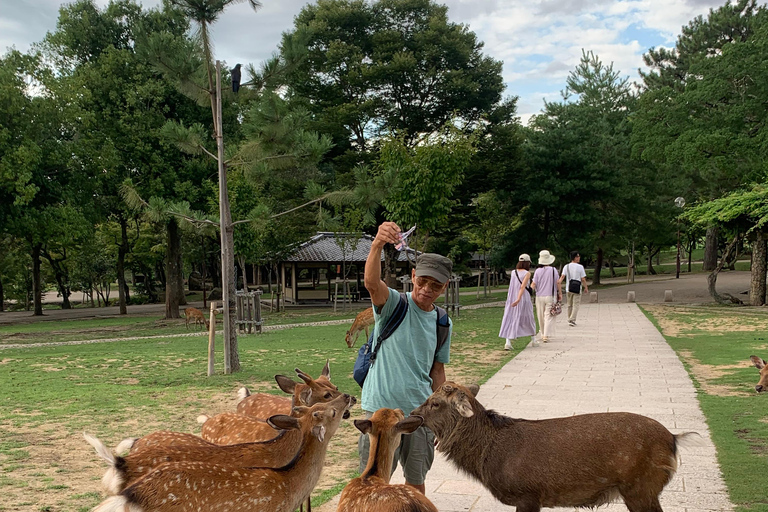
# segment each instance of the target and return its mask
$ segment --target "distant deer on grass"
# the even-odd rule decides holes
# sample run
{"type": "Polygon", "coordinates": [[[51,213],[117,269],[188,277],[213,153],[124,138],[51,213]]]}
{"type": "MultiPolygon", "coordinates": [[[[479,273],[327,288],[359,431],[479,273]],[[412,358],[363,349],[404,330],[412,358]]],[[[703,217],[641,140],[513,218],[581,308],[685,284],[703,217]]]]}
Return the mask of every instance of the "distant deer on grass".
{"type": "Polygon", "coordinates": [[[754,356],[750,356],[750,360],[759,371],[760,379],[757,385],[755,385],[755,390],[759,393],[764,391],[768,391],[768,363],[760,357],[752,355],[754,356]]]}
{"type": "Polygon", "coordinates": [[[399,446],[403,434],[411,433],[422,425],[423,419],[413,415],[406,418],[401,410],[383,408],[378,410],[368,419],[354,420],[356,428],[370,437],[370,448],[367,465],[361,476],[354,479],[344,488],[336,512],[398,512],[402,511],[417,512],[438,512],[434,504],[418,490],[405,485],[389,485],[395,449],[399,446]]]}
{"type": "Polygon", "coordinates": [[[354,402],[350,395],[341,395],[331,402],[315,405],[300,418],[282,415],[273,416],[268,420],[278,429],[298,428],[302,435],[301,448],[289,463],[279,469],[251,467],[243,468],[221,463],[195,462],[166,462],[125,489],[119,495],[108,498],[95,508],[93,512],[195,512],[201,510],[225,510],[229,512],[294,512],[311,493],[320,477],[329,442],[339,427],[343,414],[354,402]]]}
{"type": "Polygon", "coordinates": [[[193,320],[196,327],[199,324],[205,325],[206,330],[210,328],[209,321],[200,310],[192,307],[188,307],[184,310],[185,316],[185,325],[188,329],[191,320],[193,320]]]}
{"type": "Polygon", "coordinates": [[[292,398],[283,397],[265,393],[259,393],[251,394],[247,388],[243,387],[238,391],[238,395],[241,399],[237,406],[237,413],[264,420],[269,417],[276,414],[289,414],[293,406],[299,405],[310,406],[316,403],[327,402],[335,398],[341,394],[336,386],[331,383],[329,363],[328,359],[320,375],[316,380],[296,367],[295,371],[304,383],[298,383],[287,377],[276,374],[275,379],[281,390],[292,395],[292,398]]]}
{"type": "Polygon", "coordinates": [[[595,507],[612,501],[621,496],[630,512],[662,512],[658,496],[674,474],[678,466],[678,446],[694,433],[673,435],[659,422],[641,415],[620,412],[589,414],[535,421],[510,418],[484,408],[474,397],[477,391],[447,381],[411,414],[424,417],[424,424],[434,432],[437,446],[453,464],[482,483],[496,499],[507,505],[515,506],[517,512],[539,512],[542,507],[595,507]]]}
{"type": "Polygon", "coordinates": [[[355,345],[360,332],[364,330],[367,340],[369,336],[369,327],[375,324],[372,307],[364,310],[357,315],[350,329],[346,332],[345,341],[348,347],[351,348],[355,345]]]}
{"type": "MultiPolygon", "coordinates": [[[[285,430],[277,431],[272,424],[268,425],[273,434],[269,441],[228,445],[223,446],[207,442],[195,436],[186,433],[188,444],[181,443],[185,435],[181,433],[168,433],[182,435],[177,437],[172,437],[172,441],[148,446],[140,450],[135,450],[125,457],[113,455],[104,444],[93,436],[84,433],[85,439],[94,447],[98,455],[111,464],[101,481],[110,494],[118,494],[126,487],[161,464],[167,462],[198,461],[241,467],[260,467],[279,468],[289,463],[300,449],[302,438],[300,430],[294,425],[289,425],[285,430]]],[[[296,408],[290,415],[299,419],[311,410],[307,408],[296,408]]]]}

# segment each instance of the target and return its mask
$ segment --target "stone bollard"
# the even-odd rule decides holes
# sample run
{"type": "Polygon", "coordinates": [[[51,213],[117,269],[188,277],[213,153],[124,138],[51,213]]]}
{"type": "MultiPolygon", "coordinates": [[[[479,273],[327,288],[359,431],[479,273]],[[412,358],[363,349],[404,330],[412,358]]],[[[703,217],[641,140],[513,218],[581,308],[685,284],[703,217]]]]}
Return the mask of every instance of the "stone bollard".
{"type": "Polygon", "coordinates": [[[672,290],[665,290],[664,295],[664,302],[672,302],[673,300],[672,294],[672,290]]]}
{"type": "Polygon", "coordinates": [[[590,292],[590,302],[593,303],[597,303],[598,301],[598,293],[596,292],[590,292]]]}
{"type": "Polygon", "coordinates": [[[628,291],[627,296],[627,302],[635,302],[635,291],[628,291]]]}

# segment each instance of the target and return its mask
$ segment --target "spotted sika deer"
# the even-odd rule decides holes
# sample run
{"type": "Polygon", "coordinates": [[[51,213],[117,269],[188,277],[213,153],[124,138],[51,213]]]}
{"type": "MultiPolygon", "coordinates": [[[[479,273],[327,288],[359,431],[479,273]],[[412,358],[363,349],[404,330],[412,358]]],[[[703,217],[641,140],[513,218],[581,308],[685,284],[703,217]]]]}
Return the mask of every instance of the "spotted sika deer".
{"type": "Polygon", "coordinates": [[[484,408],[473,396],[477,392],[447,381],[411,414],[423,416],[425,425],[435,433],[438,448],[457,467],[479,481],[502,503],[516,507],[516,512],[537,512],[543,507],[595,507],[612,501],[621,496],[630,512],[662,512],[658,496],[677,470],[679,444],[696,433],[673,435],[657,421],[640,415],[627,413],[599,413],[534,421],[510,418],[484,408]]]}
{"type": "Polygon", "coordinates": [[[367,308],[358,314],[349,330],[346,332],[345,341],[348,347],[352,348],[355,344],[359,336],[360,332],[364,330],[367,340],[369,336],[369,327],[374,324],[373,308],[367,308]]]}
{"type": "Polygon", "coordinates": [[[250,394],[247,388],[242,388],[238,394],[244,397],[238,404],[236,412],[263,420],[275,414],[289,414],[292,407],[298,405],[310,406],[316,403],[328,402],[341,394],[336,386],[330,382],[330,370],[328,359],[318,379],[313,379],[307,374],[296,368],[296,373],[305,383],[298,383],[287,377],[278,375],[275,378],[281,390],[292,395],[292,398],[280,397],[265,393],[250,394]]]}
{"type": "MultiPolygon", "coordinates": [[[[223,446],[207,442],[195,436],[189,436],[203,442],[201,443],[179,444],[175,437],[176,444],[163,443],[137,450],[124,457],[113,455],[102,442],[90,435],[84,434],[85,439],[94,447],[97,453],[111,465],[101,481],[109,494],[118,494],[126,487],[164,462],[199,461],[223,464],[234,467],[281,467],[290,462],[301,446],[301,432],[292,425],[288,425],[287,429],[278,433],[271,424],[269,427],[273,434],[269,441],[257,443],[248,443],[223,446]]],[[[304,408],[292,415],[298,419],[309,410],[304,408]]]]}
{"type": "Polygon", "coordinates": [[[750,356],[750,360],[759,371],[760,379],[758,383],[755,387],[756,392],[760,393],[768,390],[768,363],[760,357],[752,355],[754,356],[750,356]]]}
{"type": "Polygon", "coordinates": [[[395,449],[399,446],[403,434],[411,433],[421,426],[423,421],[421,417],[412,415],[406,418],[401,410],[383,408],[376,411],[370,419],[354,420],[356,428],[370,437],[370,448],[367,466],[360,477],[355,478],[344,488],[336,512],[437,512],[435,505],[419,491],[406,485],[389,485],[395,449]]]}
{"type": "Polygon", "coordinates": [[[196,512],[200,510],[225,510],[229,512],[293,512],[310,494],[319,479],[329,442],[339,426],[344,412],[354,403],[350,395],[342,395],[330,402],[315,405],[300,418],[281,415],[272,416],[269,420],[276,428],[298,428],[302,435],[301,448],[291,461],[280,469],[262,468],[235,468],[228,464],[201,462],[172,462],[164,463],[122,491],[119,495],[108,498],[95,508],[93,512],[196,512]]]}
{"type": "Polygon", "coordinates": [[[204,314],[199,310],[195,308],[191,307],[187,307],[184,311],[185,315],[185,324],[188,329],[190,321],[194,321],[195,328],[198,324],[204,325],[207,330],[210,327],[209,320],[205,318],[204,314]]]}

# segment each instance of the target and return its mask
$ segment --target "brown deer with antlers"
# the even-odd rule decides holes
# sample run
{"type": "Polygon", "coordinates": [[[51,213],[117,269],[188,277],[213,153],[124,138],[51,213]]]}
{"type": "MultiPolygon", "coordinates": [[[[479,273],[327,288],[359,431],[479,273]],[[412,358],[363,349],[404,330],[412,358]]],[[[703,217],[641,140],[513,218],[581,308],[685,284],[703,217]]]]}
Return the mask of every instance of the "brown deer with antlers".
{"type": "Polygon", "coordinates": [[[403,511],[416,512],[437,512],[435,505],[419,491],[406,485],[389,485],[395,449],[399,446],[403,434],[411,433],[421,426],[423,419],[417,415],[406,418],[401,410],[383,408],[378,410],[368,419],[353,421],[357,429],[370,436],[370,448],[367,466],[360,477],[355,478],[344,488],[336,512],[399,512],[403,511]]]}
{"type": "Polygon", "coordinates": [[[203,462],[166,462],[125,489],[117,496],[110,497],[95,508],[93,512],[196,512],[200,510],[226,510],[230,512],[293,512],[310,494],[319,479],[329,442],[339,427],[343,414],[354,403],[350,395],[341,395],[331,402],[315,405],[300,418],[282,415],[273,416],[268,420],[278,429],[298,428],[302,436],[301,448],[289,463],[278,469],[269,468],[235,467],[228,464],[203,462]]]}
{"type": "Polygon", "coordinates": [[[295,371],[304,383],[298,383],[285,376],[274,376],[281,390],[292,395],[292,398],[282,397],[264,393],[251,394],[247,388],[241,388],[237,394],[242,398],[237,407],[237,413],[264,420],[269,417],[276,414],[289,414],[292,407],[298,405],[303,405],[307,406],[331,400],[340,395],[337,387],[331,383],[329,361],[328,359],[320,375],[316,380],[296,367],[295,371]]]}
{"type": "Polygon", "coordinates": [[[364,330],[367,340],[369,336],[369,329],[375,322],[373,314],[373,307],[364,310],[357,315],[350,329],[346,332],[345,341],[348,347],[352,348],[355,344],[359,336],[360,332],[364,330]]]}

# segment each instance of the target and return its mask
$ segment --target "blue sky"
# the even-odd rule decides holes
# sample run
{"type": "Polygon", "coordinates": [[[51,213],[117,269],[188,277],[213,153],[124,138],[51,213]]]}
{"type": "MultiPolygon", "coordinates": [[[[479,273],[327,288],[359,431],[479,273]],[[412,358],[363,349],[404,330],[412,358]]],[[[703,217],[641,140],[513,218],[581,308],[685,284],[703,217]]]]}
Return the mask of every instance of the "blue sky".
{"type": "MultiPolygon", "coordinates": [[[[709,10],[724,4],[724,0],[532,0],[525,2],[505,0],[445,0],[452,21],[468,25],[485,44],[484,53],[504,62],[503,74],[507,87],[505,94],[519,96],[518,111],[524,123],[543,107],[543,100],[558,100],[569,72],[578,64],[583,49],[594,51],[605,64],[613,63],[616,70],[633,81],[640,79],[637,70],[642,67],[642,56],[650,47],[673,46],[682,26],[698,15],[706,16],[709,10]]],[[[257,64],[277,50],[282,31],[291,29],[294,17],[307,2],[303,0],[262,0],[263,6],[256,14],[245,4],[235,5],[223,15],[213,31],[217,56],[231,64],[238,62],[257,64]]],[[[0,0],[0,51],[12,46],[24,51],[55,27],[59,8],[64,2],[53,0],[0,0]]],[[[142,0],[144,7],[158,6],[160,0],[142,0]]],[[[108,0],[95,0],[98,5],[105,6],[108,0]]]]}

